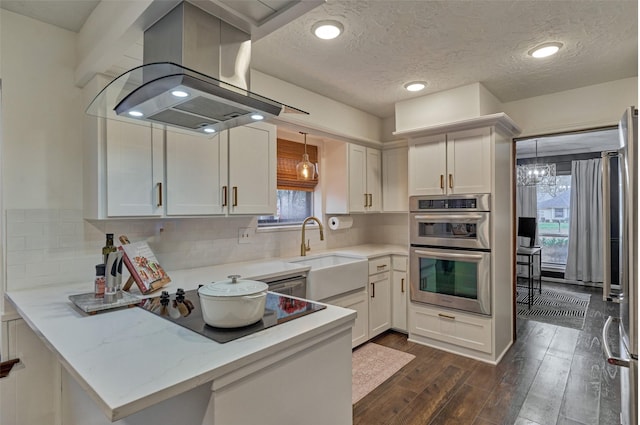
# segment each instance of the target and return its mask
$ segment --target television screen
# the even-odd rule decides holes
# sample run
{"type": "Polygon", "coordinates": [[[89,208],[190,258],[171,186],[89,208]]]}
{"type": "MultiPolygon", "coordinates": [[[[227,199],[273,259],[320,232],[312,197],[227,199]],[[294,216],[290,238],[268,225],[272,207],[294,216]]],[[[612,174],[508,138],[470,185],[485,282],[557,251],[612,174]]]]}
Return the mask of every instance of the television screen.
{"type": "Polygon", "coordinates": [[[516,234],[520,237],[525,237],[529,238],[529,247],[535,247],[536,227],[536,217],[518,217],[518,234],[516,234]]]}

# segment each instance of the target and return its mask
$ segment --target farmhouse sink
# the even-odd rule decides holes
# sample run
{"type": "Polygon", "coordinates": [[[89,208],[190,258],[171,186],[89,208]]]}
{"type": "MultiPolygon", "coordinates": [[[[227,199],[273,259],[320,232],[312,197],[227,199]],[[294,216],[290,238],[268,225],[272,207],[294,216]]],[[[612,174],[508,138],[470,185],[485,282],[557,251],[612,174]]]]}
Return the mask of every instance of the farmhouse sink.
{"type": "Polygon", "coordinates": [[[307,298],[311,300],[319,301],[357,289],[366,287],[368,272],[368,261],[364,258],[345,255],[343,254],[333,253],[331,254],[319,255],[311,257],[301,257],[288,261],[292,263],[307,265],[311,267],[307,277],[307,298]]]}

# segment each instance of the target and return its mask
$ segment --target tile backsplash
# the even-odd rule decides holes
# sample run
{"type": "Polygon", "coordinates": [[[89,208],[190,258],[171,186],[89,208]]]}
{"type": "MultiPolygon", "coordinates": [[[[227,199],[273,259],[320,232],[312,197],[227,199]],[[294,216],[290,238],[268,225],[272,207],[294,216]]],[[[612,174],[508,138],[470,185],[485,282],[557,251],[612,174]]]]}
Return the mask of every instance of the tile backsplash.
{"type": "MultiPolygon", "coordinates": [[[[165,269],[172,270],[235,262],[281,257],[291,257],[299,255],[300,243],[300,229],[265,231],[256,229],[256,217],[231,217],[156,219],[83,220],[82,210],[68,209],[15,209],[6,211],[6,275],[7,291],[52,284],[86,281],[89,286],[93,280],[95,265],[101,262],[101,249],[105,241],[105,233],[114,233],[116,238],[121,235],[127,235],[131,241],[147,240],[165,269]],[[249,243],[239,243],[238,234],[240,228],[249,228],[249,243]]],[[[325,241],[319,241],[319,232],[310,226],[306,233],[313,251],[369,243],[390,243],[404,245],[408,239],[406,214],[373,214],[369,215],[354,215],[353,228],[335,231],[325,228],[325,241]]]]}

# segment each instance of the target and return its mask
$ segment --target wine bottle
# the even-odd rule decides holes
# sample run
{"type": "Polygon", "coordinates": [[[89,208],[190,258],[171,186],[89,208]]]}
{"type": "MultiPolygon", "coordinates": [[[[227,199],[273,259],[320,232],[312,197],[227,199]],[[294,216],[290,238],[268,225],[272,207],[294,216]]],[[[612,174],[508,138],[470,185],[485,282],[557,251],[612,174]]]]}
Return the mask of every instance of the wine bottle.
{"type": "Polygon", "coordinates": [[[112,252],[116,251],[116,247],[114,245],[114,234],[112,233],[107,233],[106,236],[106,245],[102,248],[102,252],[104,264],[108,263],[107,262],[107,258],[110,252],[112,252]]]}

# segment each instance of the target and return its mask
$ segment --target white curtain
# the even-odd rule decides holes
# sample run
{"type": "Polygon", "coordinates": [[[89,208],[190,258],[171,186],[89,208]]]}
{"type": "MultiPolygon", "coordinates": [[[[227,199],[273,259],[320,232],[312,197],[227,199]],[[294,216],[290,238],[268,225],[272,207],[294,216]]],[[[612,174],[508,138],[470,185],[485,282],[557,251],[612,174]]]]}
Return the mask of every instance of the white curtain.
{"type": "Polygon", "coordinates": [[[588,282],[602,282],[604,273],[602,240],[603,236],[603,215],[601,158],[578,161],[572,161],[572,169],[568,252],[565,279],[588,282]]]}
{"type": "MultiPolygon", "coordinates": [[[[516,217],[537,217],[537,195],[536,186],[518,186],[516,190],[516,217]]],[[[519,265],[517,268],[517,276],[526,276],[528,272],[527,266],[519,265]]],[[[530,240],[525,237],[518,237],[517,242],[518,246],[529,246],[530,240]]],[[[534,264],[534,276],[539,273],[537,260],[534,264]]],[[[536,238],[535,245],[539,247],[539,236],[536,230],[536,238]]]]}

